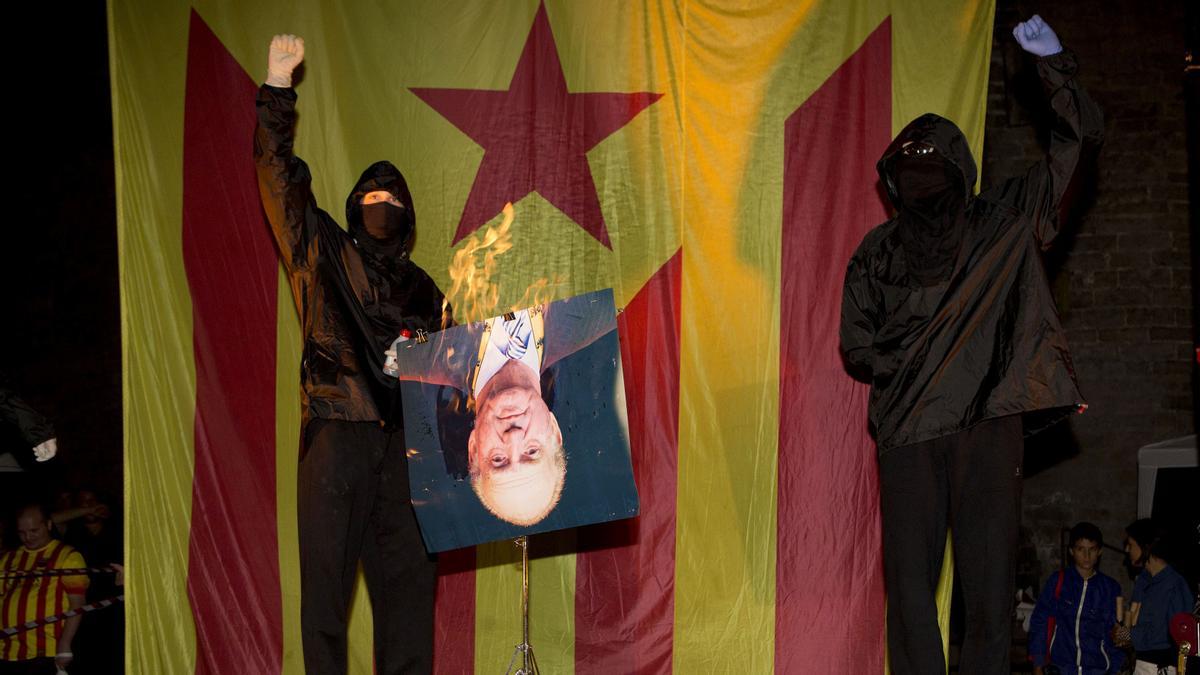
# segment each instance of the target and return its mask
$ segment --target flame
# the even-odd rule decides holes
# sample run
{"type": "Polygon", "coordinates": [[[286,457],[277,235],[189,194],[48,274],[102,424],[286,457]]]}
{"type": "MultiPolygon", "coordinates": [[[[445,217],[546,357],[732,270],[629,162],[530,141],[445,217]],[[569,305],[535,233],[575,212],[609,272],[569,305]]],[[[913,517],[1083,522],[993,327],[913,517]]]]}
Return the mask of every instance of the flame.
{"type": "Polygon", "coordinates": [[[555,289],[565,284],[565,277],[556,276],[552,279],[541,278],[535,281],[525,292],[520,301],[514,304],[510,309],[514,311],[530,307],[543,305],[551,301],[555,296],[555,289]]]}
{"type": "Polygon", "coordinates": [[[499,288],[491,279],[496,269],[497,258],[512,248],[511,226],[514,219],[514,210],[511,203],[505,203],[502,221],[497,227],[488,226],[482,236],[472,235],[455,254],[448,270],[452,283],[443,303],[443,315],[448,320],[450,306],[460,323],[467,323],[495,316],[499,298],[499,288]]]}
{"type": "Polygon", "coordinates": [[[514,219],[514,207],[508,202],[502,210],[503,218],[499,226],[490,226],[480,235],[472,235],[455,254],[448,271],[452,282],[443,304],[443,329],[449,323],[451,308],[458,322],[467,323],[487,319],[502,313],[544,304],[554,299],[556,290],[565,283],[565,278],[557,275],[552,279],[543,278],[535,281],[527,288],[519,301],[506,309],[499,309],[500,289],[492,280],[498,264],[498,258],[513,247],[512,226],[514,219]]]}

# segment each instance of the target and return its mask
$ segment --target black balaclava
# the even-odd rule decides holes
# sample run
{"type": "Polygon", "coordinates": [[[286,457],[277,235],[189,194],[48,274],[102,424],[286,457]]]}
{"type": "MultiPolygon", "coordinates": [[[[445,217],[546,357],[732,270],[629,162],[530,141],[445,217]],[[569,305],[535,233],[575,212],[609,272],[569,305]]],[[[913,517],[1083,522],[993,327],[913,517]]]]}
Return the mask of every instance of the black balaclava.
{"type": "Polygon", "coordinates": [[[379,243],[406,242],[411,234],[412,230],[412,223],[407,214],[406,208],[386,202],[361,205],[362,221],[365,231],[372,240],[379,243]]]}
{"type": "Polygon", "coordinates": [[[922,155],[901,154],[896,160],[894,178],[901,205],[898,215],[900,236],[910,276],[923,286],[935,285],[948,279],[953,269],[961,243],[966,207],[961,177],[953,165],[942,157],[940,153],[935,151],[922,155]]]}
{"type": "Polygon", "coordinates": [[[369,256],[384,259],[407,256],[412,237],[415,229],[415,212],[411,195],[401,172],[389,162],[381,161],[373,164],[366,169],[347,198],[346,209],[348,229],[360,249],[369,256]],[[389,192],[402,204],[403,208],[387,203],[362,205],[361,201],[366,194],[380,190],[389,192]]]}
{"type": "Polygon", "coordinates": [[[892,142],[876,166],[897,212],[897,234],[904,252],[908,275],[921,286],[932,286],[948,280],[953,271],[966,225],[966,213],[976,175],[975,164],[965,137],[953,122],[934,114],[925,114],[912,121],[892,142]]]}
{"type": "Polygon", "coordinates": [[[437,318],[441,315],[442,296],[433,282],[420,268],[409,260],[408,254],[415,228],[415,212],[411,195],[403,176],[390,162],[382,161],[373,164],[365,170],[346,200],[348,230],[362,263],[362,277],[348,273],[346,264],[333,265],[347,319],[361,338],[355,346],[370,376],[369,381],[382,419],[389,424],[400,424],[400,407],[395,378],[383,375],[383,353],[403,330],[438,330],[437,318]],[[365,194],[383,189],[394,196],[404,208],[387,203],[361,205],[365,194]]]}
{"type": "Polygon", "coordinates": [[[400,171],[388,161],[372,163],[364,172],[347,198],[346,207],[348,229],[361,256],[366,277],[366,288],[355,288],[352,296],[362,307],[371,324],[370,333],[378,344],[371,348],[381,353],[403,328],[428,328],[422,325],[411,326],[413,316],[427,314],[430,290],[416,267],[407,258],[415,226],[415,214],[411,195],[400,171]],[[384,190],[395,196],[404,208],[385,202],[362,205],[361,200],[367,193],[384,190]]]}

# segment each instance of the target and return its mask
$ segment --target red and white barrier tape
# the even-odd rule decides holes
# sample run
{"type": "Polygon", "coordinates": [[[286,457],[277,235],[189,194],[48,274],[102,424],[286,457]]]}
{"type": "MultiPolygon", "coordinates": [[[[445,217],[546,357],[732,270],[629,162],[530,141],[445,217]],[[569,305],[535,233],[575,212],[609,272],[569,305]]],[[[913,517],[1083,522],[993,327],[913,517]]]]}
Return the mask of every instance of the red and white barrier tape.
{"type": "Polygon", "coordinates": [[[124,601],[124,594],[92,603],[86,604],[76,609],[30,621],[18,626],[0,628],[0,634],[5,638],[11,637],[21,632],[61,621],[71,617],[99,610],[124,601]]]}

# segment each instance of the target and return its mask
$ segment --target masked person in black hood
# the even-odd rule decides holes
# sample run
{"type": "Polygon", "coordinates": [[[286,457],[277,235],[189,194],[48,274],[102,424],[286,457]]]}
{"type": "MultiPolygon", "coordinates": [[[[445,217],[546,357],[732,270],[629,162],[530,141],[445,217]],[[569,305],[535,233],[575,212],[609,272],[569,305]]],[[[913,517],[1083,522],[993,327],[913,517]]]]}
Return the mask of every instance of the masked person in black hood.
{"type": "Polygon", "coordinates": [[[1102,131],[1101,112],[1075,81],[1076,61],[1037,15],[1013,30],[1022,48],[1040,57],[1037,67],[1056,118],[1047,157],[1022,175],[974,197],[976,167],[963,134],[951,121],[930,113],[915,119],[895,138],[877,165],[897,214],[867,234],[848,264],[843,296],[840,343],[849,370],[871,383],[868,420],[878,443],[888,612],[887,640],[892,671],[900,675],[945,672],[935,597],[948,525],[953,527],[953,544],[965,602],[966,629],[959,672],[977,674],[1010,673],[1011,611],[1020,502],[1024,415],[1034,413],[1045,422],[1085,408],[1041,259],[1057,233],[1059,206],[1085,146],[1098,145],[1102,131]]]}
{"type": "Polygon", "coordinates": [[[258,124],[254,150],[262,202],[290,279],[304,334],[302,374],[303,418],[298,483],[299,537],[301,569],[301,626],[306,672],[323,674],[346,673],[348,611],[358,564],[361,560],[373,611],[375,672],[382,674],[432,671],[434,564],[426,553],[411,505],[396,381],[383,375],[383,353],[403,330],[438,330],[449,318],[443,315],[443,295],[429,276],[408,258],[416,221],[412,199],[402,174],[388,161],[368,166],[346,201],[347,234],[315,203],[308,166],[293,154],[296,92],[291,87],[291,74],[304,58],[303,40],[289,35],[274,37],[270,46],[268,79],[257,95],[258,124]]]}

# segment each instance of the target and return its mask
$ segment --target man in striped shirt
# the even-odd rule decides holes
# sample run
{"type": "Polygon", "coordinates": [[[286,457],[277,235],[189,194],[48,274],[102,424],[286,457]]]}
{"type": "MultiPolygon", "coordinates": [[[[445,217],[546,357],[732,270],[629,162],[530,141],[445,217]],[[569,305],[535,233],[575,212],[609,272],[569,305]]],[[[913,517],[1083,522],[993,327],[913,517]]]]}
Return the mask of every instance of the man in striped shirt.
{"type": "MultiPolygon", "coordinates": [[[[86,575],[68,576],[38,576],[22,578],[0,579],[0,626],[13,627],[84,605],[88,579],[86,575]]],[[[80,624],[81,616],[76,615],[63,621],[37,627],[0,640],[0,675],[53,673],[68,666],[73,658],[71,644],[80,624]]],[[[83,557],[71,547],[51,537],[51,520],[42,506],[27,506],[18,512],[17,527],[22,546],[0,556],[0,572],[82,568],[86,566],[83,557]]]]}

